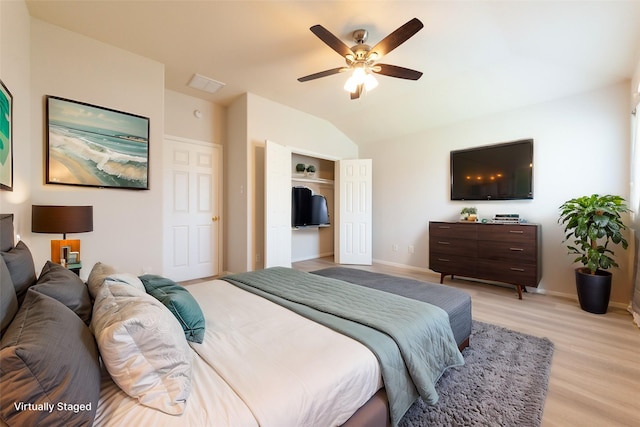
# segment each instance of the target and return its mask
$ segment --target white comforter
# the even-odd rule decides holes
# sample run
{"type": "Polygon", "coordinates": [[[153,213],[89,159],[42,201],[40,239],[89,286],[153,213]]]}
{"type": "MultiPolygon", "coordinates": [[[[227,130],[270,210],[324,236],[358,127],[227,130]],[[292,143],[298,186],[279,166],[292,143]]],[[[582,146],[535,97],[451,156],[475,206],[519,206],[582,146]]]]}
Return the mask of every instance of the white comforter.
{"type": "Polygon", "coordinates": [[[180,416],[172,416],[140,405],[121,391],[106,374],[103,379],[103,389],[96,417],[96,426],[160,425],[165,426],[261,426],[266,427],[333,426],[342,424],[382,386],[380,370],[376,357],[366,347],[355,341],[257,296],[244,291],[224,281],[216,280],[187,287],[200,305],[206,317],[206,332],[203,344],[190,343],[194,353],[192,390],[185,412],[180,416]]]}

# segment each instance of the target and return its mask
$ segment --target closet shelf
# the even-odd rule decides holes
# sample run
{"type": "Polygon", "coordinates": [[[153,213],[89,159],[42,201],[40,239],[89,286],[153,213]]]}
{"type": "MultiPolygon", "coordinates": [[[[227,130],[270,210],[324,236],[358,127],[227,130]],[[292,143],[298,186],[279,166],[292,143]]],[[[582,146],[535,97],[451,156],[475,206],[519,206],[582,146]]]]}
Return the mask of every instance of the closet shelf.
{"type": "Polygon", "coordinates": [[[295,177],[292,177],[292,182],[305,183],[316,183],[323,184],[334,185],[334,180],[319,178],[297,177],[293,176],[295,177]]]}

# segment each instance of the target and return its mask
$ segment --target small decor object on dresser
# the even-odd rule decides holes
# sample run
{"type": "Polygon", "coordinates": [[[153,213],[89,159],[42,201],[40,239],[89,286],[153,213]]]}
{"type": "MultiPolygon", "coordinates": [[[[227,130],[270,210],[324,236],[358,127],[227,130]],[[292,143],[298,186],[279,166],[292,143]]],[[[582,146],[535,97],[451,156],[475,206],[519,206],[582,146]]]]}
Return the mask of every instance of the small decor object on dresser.
{"type": "Polygon", "coordinates": [[[461,220],[466,221],[470,221],[475,222],[477,219],[477,208],[475,207],[463,207],[460,213],[461,217],[461,220]]]}

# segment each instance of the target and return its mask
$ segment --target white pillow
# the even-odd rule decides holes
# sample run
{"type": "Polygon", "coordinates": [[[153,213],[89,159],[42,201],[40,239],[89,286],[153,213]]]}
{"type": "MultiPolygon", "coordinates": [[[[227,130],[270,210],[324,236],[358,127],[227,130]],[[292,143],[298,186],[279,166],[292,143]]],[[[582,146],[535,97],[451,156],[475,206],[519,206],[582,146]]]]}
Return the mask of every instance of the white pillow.
{"type": "Polygon", "coordinates": [[[183,331],[179,323],[169,310],[153,297],[128,284],[107,280],[105,284],[99,288],[94,304],[91,325],[104,363],[114,381],[125,393],[137,399],[142,404],[173,415],[181,414],[184,410],[191,388],[192,351],[188,345],[183,331]]]}
{"type": "Polygon", "coordinates": [[[93,267],[89,275],[87,282],[89,292],[92,298],[96,299],[99,290],[101,286],[103,286],[105,278],[112,274],[116,274],[117,272],[114,267],[100,262],[97,262],[93,267]]]}
{"type": "Polygon", "coordinates": [[[118,282],[125,283],[138,289],[146,293],[146,290],[141,280],[136,276],[132,274],[128,273],[114,273],[116,274],[111,274],[106,277],[105,283],[114,282],[118,282]]]}

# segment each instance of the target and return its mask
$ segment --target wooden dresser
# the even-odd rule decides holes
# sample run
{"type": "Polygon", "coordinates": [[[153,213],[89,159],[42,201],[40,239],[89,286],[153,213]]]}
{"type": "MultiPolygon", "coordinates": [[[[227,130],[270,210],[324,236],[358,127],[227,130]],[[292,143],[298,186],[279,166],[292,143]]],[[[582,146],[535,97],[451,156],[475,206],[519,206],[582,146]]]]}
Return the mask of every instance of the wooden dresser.
{"type": "Polygon", "coordinates": [[[537,287],[541,277],[540,234],[541,226],[534,224],[510,224],[463,222],[429,222],[429,269],[441,273],[440,284],[447,275],[455,275],[506,283],[516,286],[519,299],[522,299],[522,293],[526,286],[537,287]]]}

